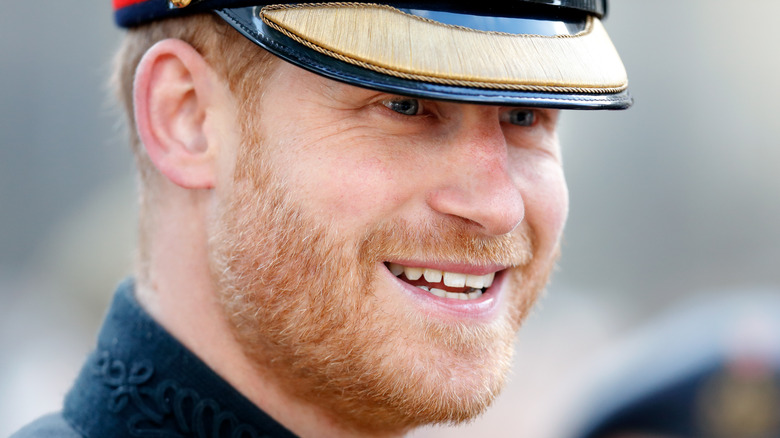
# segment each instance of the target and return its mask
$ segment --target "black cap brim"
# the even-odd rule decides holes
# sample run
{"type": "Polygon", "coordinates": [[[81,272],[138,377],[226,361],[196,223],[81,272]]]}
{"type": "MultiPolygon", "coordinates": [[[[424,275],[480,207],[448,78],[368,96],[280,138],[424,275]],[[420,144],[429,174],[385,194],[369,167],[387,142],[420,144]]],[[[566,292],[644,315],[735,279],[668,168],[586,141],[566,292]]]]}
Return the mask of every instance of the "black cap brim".
{"type": "MultiPolygon", "coordinates": [[[[503,31],[481,30],[445,24],[409,15],[409,19],[414,25],[431,26],[418,33],[424,36],[430,31],[467,33],[467,37],[493,38],[497,44],[525,44],[533,49],[540,44],[554,44],[552,52],[557,52],[558,58],[541,55],[546,59],[519,59],[508,70],[518,78],[505,75],[494,80],[492,70],[475,80],[472,75],[464,79],[456,77],[459,72],[430,73],[423,67],[393,64],[383,59],[377,61],[364,53],[355,53],[358,49],[347,47],[343,51],[338,42],[329,41],[331,28],[321,29],[319,39],[315,34],[283,20],[271,21],[261,5],[217,10],[217,14],[242,34],[260,46],[290,63],[332,79],[361,87],[416,97],[472,103],[571,109],[623,109],[631,106],[632,100],[627,91],[627,79],[621,62],[597,17],[586,17],[590,26],[597,29],[570,35],[555,37],[523,33],[521,28],[516,35],[503,31]],[[522,71],[526,64],[536,68],[536,75],[522,71]]],[[[474,53],[475,58],[467,68],[478,67],[489,71],[492,67],[480,53],[474,53]]],[[[572,24],[561,20],[551,19],[552,26],[563,28],[572,24]]],[[[464,45],[459,43],[457,57],[463,58],[464,45]]],[[[536,49],[524,53],[539,53],[544,51],[536,49]]],[[[309,14],[302,23],[313,21],[309,14]]],[[[286,13],[295,6],[283,6],[286,13]]],[[[359,22],[364,25],[365,15],[361,15],[359,22]]],[[[398,38],[383,32],[382,37],[398,38]]],[[[503,48],[498,57],[506,54],[503,48]]],[[[331,21],[324,26],[334,26],[331,21]]],[[[398,14],[407,14],[398,9],[398,14]]]]}

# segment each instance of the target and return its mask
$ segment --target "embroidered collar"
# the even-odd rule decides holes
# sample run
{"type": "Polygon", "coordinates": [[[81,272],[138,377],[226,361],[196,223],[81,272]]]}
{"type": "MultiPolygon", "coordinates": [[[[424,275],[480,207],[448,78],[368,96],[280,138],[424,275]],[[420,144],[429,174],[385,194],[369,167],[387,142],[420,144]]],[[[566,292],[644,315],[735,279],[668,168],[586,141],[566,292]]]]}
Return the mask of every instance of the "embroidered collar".
{"type": "Polygon", "coordinates": [[[89,357],[72,389],[66,396],[63,416],[76,430],[87,438],[121,437],[148,437],[249,438],[294,437],[294,435],[265,414],[222,379],[162,328],[143,310],[134,298],[134,280],[126,280],[119,287],[98,338],[97,348],[89,357]]]}

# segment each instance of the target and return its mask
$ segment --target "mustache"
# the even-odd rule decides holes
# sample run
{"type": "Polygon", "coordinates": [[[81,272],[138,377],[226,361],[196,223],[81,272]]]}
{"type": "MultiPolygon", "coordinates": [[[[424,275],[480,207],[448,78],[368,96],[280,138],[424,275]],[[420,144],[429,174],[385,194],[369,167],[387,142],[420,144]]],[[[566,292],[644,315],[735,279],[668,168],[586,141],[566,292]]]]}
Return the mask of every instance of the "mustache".
{"type": "Polygon", "coordinates": [[[474,224],[459,218],[437,218],[418,223],[412,223],[406,220],[396,220],[379,226],[364,236],[358,249],[361,259],[373,262],[382,262],[391,259],[431,260],[440,262],[461,263],[475,265],[488,265],[497,264],[513,267],[525,266],[533,260],[535,241],[532,228],[524,221],[510,233],[498,236],[491,236],[480,233],[474,224]]]}

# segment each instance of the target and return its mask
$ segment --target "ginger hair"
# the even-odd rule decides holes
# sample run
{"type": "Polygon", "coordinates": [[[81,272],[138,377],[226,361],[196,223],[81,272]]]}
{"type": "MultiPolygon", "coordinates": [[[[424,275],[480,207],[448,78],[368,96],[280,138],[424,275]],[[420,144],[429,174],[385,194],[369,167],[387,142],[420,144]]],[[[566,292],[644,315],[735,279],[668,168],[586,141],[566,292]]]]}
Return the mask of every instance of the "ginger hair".
{"type": "Polygon", "coordinates": [[[151,232],[156,203],[165,201],[157,199],[157,189],[161,176],[149,158],[137,132],[134,114],[133,95],[136,70],[145,53],[157,42],[172,38],[184,41],[197,50],[214,70],[227,84],[239,103],[239,111],[249,111],[262,93],[262,80],[276,58],[241,35],[225,22],[214,14],[199,14],[190,16],[162,20],[131,29],[127,32],[115,57],[112,84],[121,108],[125,112],[130,146],[134,156],[138,176],[139,196],[139,233],[136,275],[142,279],[147,275],[151,232]]]}

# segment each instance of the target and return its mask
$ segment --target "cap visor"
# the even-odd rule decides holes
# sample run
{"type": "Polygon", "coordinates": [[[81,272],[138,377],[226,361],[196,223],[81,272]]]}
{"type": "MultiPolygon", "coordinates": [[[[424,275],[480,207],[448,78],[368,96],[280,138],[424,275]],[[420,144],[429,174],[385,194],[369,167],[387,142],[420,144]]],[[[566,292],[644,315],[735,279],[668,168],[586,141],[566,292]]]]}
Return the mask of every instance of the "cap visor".
{"type": "Polygon", "coordinates": [[[349,3],[336,5],[320,4],[261,6],[217,10],[219,15],[249,39],[287,61],[327,77],[354,85],[398,94],[463,102],[563,108],[620,109],[630,106],[631,99],[627,92],[627,77],[621,61],[599,19],[583,15],[579,20],[502,18],[456,14],[445,14],[459,18],[457,25],[437,20],[444,15],[399,9],[382,5],[349,3]]]}

